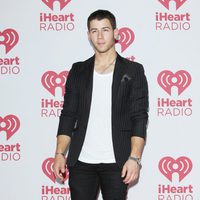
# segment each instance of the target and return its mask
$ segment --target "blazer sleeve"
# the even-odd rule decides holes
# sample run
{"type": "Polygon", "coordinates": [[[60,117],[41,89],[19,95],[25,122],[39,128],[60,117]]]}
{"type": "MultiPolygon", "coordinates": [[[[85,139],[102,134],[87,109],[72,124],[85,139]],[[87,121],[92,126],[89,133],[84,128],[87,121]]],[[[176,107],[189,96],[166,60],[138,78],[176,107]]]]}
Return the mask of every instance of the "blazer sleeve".
{"type": "Polygon", "coordinates": [[[142,65],[138,64],[137,68],[136,69],[136,73],[134,79],[132,83],[133,84],[132,86],[130,102],[130,112],[132,127],[132,135],[130,136],[137,136],[146,139],[146,133],[148,118],[149,101],[148,98],[148,86],[146,77],[144,73],[144,69],[142,65]]]}
{"type": "Polygon", "coordinates": [[[76,122],[77,116],[78,100],[77,77],[76,68],[77,68],[74,63],[70,71],[69,72],[65,87],[65,91],[63,108],[60,115],[58,128],[57,135],[66,135],[71,137],[76,122]]]}

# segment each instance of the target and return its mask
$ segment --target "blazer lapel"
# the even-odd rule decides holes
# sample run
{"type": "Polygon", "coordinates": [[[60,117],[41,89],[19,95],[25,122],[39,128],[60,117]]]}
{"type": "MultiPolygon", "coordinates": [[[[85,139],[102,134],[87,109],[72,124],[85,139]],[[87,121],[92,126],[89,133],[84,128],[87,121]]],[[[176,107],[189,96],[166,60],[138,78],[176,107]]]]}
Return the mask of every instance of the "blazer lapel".
{"type": "Polygon", "coordinates": [[[84,76],[86,83],[86,90],[81,92],[85,92],[86,97],[85,112],[86,116],[85,118],[86,122],[85,124],[87,125],[89,117],[90,110],[91,104],[92,95],[93,83],[93,78],[94,66],[94,62],[95,56],[94,56],[90,58],[88,63],[87,64],[85,78],[84,76]]]}
{"type": "Polygon", "coordinates": [[[120,85],[124,70],[124,66],[123,65],[121,56],[118,53],[113,75],[112,91],[112,105],[116,104],[115,103],[116,98],[117,96],[119,85],[120,85]]]}

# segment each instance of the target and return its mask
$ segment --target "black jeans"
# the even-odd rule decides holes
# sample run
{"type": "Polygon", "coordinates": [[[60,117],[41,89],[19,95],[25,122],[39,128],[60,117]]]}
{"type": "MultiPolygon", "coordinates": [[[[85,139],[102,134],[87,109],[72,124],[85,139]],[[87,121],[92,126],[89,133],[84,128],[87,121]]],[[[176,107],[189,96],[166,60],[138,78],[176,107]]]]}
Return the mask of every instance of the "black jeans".
{"type": "Polygon", "coordinates": [[[67,168],[69,169],[69,185],[71,193],[71,199],[74,200],[96,200],[100,188],[104,200],[125,200],[127,195],[127,187],[128,185],[123,183],[123,178],[121,178],[121,170],[116,163],[106,164],[89,164],[78,161],[75,166],[67,168]]]}

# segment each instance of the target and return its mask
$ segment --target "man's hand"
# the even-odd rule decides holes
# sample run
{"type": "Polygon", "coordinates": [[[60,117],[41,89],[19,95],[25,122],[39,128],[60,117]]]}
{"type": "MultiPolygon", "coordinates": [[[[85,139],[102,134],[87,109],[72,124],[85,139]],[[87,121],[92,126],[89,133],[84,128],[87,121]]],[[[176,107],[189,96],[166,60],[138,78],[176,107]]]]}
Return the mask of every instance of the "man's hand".
{"type": "Polygon", "coordinates": [[[136,163],[138,162],[128,159],[130,160],[127,160],[123,167],[122,172],[121,178],[122,177],[124,178],[123,182],[126,184],[128,184],[135,181],[139,176],[140,166],[136,163]]]}
{"type": "Polygon", "coordinates": [[[57,178],[62,182],[64,183],[64,178],[63,174],[66,173],[66,160],[64,156],[60,154],[57,154],[55,157],[54,163],[53,166],[53,171],[56,177],[57,178]]]}

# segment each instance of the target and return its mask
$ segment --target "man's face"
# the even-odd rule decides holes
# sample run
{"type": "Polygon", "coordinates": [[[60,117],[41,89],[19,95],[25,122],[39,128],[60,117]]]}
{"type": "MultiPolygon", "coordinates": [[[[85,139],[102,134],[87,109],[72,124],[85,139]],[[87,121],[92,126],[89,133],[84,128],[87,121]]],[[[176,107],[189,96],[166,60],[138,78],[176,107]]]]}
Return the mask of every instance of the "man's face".
{"type": "Polygon", "coordinates": [[[88,36],[95,50],[96,51],[100,53],[105,53],[109,51],[110,49],[114,48],[115,42],[115,38],[116,38],[118,34],[118,30],[116,28],[114,31],[109,20],[108,19],[104,19],[100,20],[95,19],[90,22],[90,29],[88,32],[88,36]]]}

